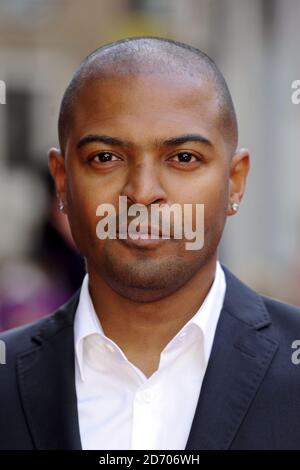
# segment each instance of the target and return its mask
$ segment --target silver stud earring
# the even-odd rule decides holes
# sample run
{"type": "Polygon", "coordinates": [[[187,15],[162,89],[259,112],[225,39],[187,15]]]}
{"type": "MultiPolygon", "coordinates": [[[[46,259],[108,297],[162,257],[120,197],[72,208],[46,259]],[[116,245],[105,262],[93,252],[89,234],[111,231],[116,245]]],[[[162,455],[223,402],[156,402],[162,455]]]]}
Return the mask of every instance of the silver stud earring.
{"type": "Polygon", "coordinates": [[[234,202],[232,203],[231,204],[231,209],[235,212],[237,212],[239,209],[239,204],[234,202]]]}
{"type": "Polygon", "coordinates": [[[64,207],[64,203],[62,199],[59,198],[58,205],[59,210],[62,211],[63,211],[64,207]]]}

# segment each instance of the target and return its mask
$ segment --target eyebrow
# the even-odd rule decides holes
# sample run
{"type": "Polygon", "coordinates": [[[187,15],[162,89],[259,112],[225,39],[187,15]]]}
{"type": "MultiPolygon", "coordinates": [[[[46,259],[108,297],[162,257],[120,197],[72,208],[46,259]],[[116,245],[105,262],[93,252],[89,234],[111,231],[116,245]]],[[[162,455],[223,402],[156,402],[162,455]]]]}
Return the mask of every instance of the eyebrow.
{"type": "Polygon", "coordinates": [[[98,142],[99,143],[103,143],[114,146],[130,146],[131,144],[127,141],[122,140],[118,138],[106,135],[90,134],[89,134],[80,139],[78,143],[77,144],[77,149],[79,149],[85,145],[92,143],[98,142]]]}
{"type": "Polygon", "coordinates": [[[193,133],[189,134],[185,134],[178,136],[169,138],[163,142],[163,145],[179,145],[184,144],[188,142],[198,142],[203,143],[212,147],[213,145],[211,141],[210,141],[205,137],[200,134],[196,133],[193,133]]]}
{"type": "MultiPolygon", "coordinates": [[[[115,137],[106,135],[92,134],[88,134],[79,140],[77,144],[77,150],[88,144],[97,142],[107,144],[113,146],[120,146],[131,147],[134,145],[128,141],[115,137]]],[[[159,145],[166,146],[171,146],[180,145],[184,144],[188,142],[198,142],[213,147],[213,144],[205,137],[200,134],[196,133],[190,133],[168,138],[159,145]]]]}

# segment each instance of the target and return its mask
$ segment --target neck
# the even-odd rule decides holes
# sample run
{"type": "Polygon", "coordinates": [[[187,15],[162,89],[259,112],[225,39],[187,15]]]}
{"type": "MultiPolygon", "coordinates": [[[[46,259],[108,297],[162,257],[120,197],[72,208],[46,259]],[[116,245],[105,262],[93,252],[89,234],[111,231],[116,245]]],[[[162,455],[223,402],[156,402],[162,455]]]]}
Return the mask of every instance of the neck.
{"type": "Polygon", "coordinates": [[[170,295],[157,301],[145,303],[133,301],[118,294],[92,269],[88,265],[89,281],[89,290],[94,307],[104,332],[108,338],[112,339],[122,350],[129,360],[138,365],[148,375],[157,368],[161,352],[170,341],[195,314],[202,304],[214,280],[216,265],[216,256],[198,272],[182,287],[170,295]]]}

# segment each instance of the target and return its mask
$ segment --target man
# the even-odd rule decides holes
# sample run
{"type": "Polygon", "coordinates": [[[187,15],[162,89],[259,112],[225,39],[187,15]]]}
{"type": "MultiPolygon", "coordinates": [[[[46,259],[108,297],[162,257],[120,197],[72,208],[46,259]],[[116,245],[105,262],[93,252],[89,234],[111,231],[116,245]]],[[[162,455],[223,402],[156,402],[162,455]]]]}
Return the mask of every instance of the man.
{"type": "MultiPolygon", "coordinates": [[[[54,314],[34,324],[6,332],[1,338],[6,343],[7,359],[1,370],[0,448],[5,449],[260,449],[300,448],[300,372],[292,359],[292,344],[300,333],[300,309],[261,296],[244,285],[218,262],[218,247],[226,219],[236,213],[243,196],[249,165],[249,155],[247,149],[237,149],[237,125],[233,104],[224,79],[214,63],[202,52],[187,45],[160,38],[131,38],[101,47],[85,59],[73,77],[63,97],[59,120],[59,149],[53,148],[49,151],[50,170],[55,182],[60,208],[68,217],[75,243],[85,259],[87,272],[81,290],[54,314]],[[110,204],[119,216],[122,211],[118,206],[120,196],[126,198],[128,214],[134,205],[145,208],[192,205],[192,225],[197,225],[195,205],[204,205],[204,243],[201,249],[186,249],[187,237],[175,238],[175,217],[168,239],[159,226],[159,238],[142,236],[143,223],[137,225],[136,238],[123,238],[124,226],[117,222],[116,237],[98,235],[99,205],[110,204]]],[[[146,227],[146,236],[152,235],[150,222],[146,227]]],[[[124,231],[130,235],[128,220],[124,231]]]]}

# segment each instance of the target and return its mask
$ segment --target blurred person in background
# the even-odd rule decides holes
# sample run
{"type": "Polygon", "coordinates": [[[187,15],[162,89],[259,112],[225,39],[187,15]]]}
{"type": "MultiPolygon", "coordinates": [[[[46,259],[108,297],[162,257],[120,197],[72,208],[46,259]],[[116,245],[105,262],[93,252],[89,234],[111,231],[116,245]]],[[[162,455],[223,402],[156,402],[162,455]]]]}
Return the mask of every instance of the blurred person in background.
{"type": "Polygon", "coordinates": [[[2,188],[11,197],[0,200],[0,215],[2,222],[0,268],[0,329],[5,330],[27,323],[50,313],[67,300],[79,287],[82,281],[84,273],[84,263],[73,242],[68,222],[57,207],[53,181],[46,169],[15,167],[8,171],[3,169],[0,176],[2,188]]]}

